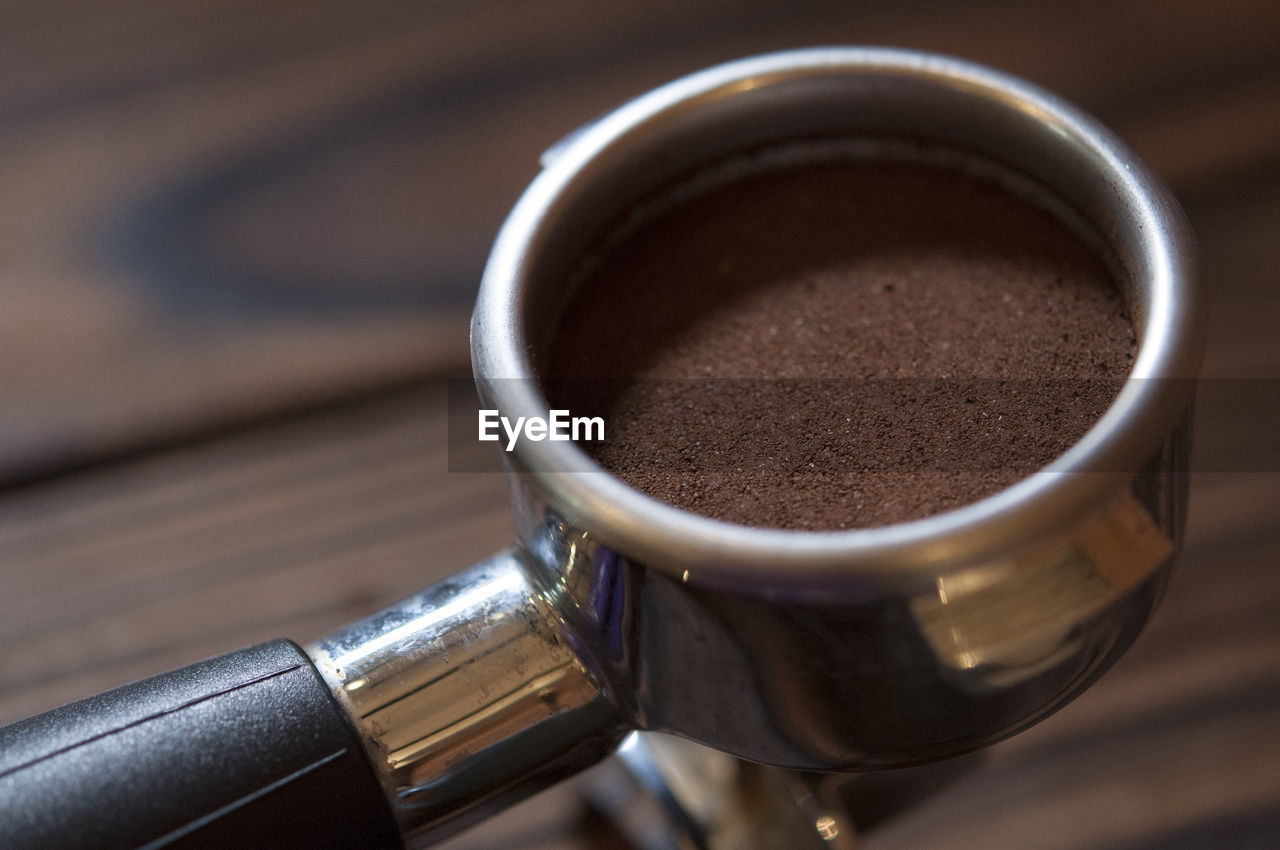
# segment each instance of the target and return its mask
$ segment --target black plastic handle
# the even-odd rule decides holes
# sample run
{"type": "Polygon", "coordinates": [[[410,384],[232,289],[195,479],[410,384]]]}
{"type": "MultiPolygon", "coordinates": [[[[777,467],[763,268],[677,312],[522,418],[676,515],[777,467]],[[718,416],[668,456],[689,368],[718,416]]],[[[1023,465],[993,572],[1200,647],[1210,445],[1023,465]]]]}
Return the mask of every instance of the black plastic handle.
{"type": "Polygon", "coordinates": [[[303,650],[281,639],[157,676],[0,728],[0,848],[219,848],[403,848],[389,805],[348,720],[303,650]]]}

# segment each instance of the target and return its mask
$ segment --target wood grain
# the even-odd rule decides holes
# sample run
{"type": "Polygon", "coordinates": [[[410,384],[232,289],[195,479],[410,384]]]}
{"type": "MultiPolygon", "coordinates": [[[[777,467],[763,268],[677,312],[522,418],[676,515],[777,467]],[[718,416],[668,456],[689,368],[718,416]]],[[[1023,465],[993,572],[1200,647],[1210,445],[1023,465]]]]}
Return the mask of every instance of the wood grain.
{"type": "MultiPolygon", "coordinates": [[[[1272,847],[1280,834],[1280,481],[1280,280],[1280,10],[1269,2],[1064,4],[999,2],[878,4],[631,1],[592,6],[566,0],[275,4],[12,0],[0,9],[0,484],[0,723],[245,643],[284,634],[305,641],[502,547],[510,535],[501,474],[448,472],[444,377],[466,370],[466,318],[490,240],[547,145],[612,105],[678,74],[737,55],[810,43],[886,43],[940,50],[995,65],[1049,87],[1098,115],[1172,183],[1198,233],[1211,305],[1207,384],[1201,394],[1189,536],[1178,574],[1153,624],[1119,665],[1082,698],[1035,728],[997,747],[965,778],[875,829],[870,849],[941,847],[1136,848],[1272,847]]],[[[618,846],[568,785],[458,840],[459,848],[618,846]]]]}

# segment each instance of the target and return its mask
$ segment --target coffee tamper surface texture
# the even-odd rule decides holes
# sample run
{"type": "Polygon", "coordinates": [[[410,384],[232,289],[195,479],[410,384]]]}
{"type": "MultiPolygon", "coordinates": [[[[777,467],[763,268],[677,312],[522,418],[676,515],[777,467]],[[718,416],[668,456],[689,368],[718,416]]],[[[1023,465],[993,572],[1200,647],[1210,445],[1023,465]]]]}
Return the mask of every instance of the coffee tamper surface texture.
{"type": "Polygon", "coordinates": [[[564,389],[551,401],[604,414],[608,439],[585,446],[602,466],[630,485],[672,505],[717,519],[753,526],[829,530],[885,525],[929,516],[993,494],[1049,463],[1082,437],[1115,398],[1136,353],[1134,330],[1114,275],[1090,243],[1049,213],[988,176],[925,162],[844,159],[811,162],[741,175],[653,203],[651,211],[615,228],[580,267],[562,315],[574,317],[552,336],[547,362],[564,389]]]}

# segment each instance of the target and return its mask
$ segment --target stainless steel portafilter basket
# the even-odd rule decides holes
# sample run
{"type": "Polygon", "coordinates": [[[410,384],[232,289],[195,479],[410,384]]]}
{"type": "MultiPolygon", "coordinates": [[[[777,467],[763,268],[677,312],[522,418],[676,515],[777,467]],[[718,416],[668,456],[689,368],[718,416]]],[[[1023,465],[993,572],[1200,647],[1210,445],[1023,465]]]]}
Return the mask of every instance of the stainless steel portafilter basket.
{"type": "Polygon", "coordinates": [[[512,418],[549,415],[532,351],[555,316],[565,276],[602,226],[656,187],[745,150],[816,138],[896,138],[956,150],[1043,183],[1090,229],[1120,270],[1141,343],[1130,378],[1100,422],[1051,465],[992,497],[927,519],[864,531],[798,532],[729,525],[659,503],[606,474],[575,443],[522,441],[508,457],[518,540],[508,551],[306,648],[268,644],[43,715],[3,730],[0,792],[35,812],[18,836],[64,835],[80,810],[90,818],[139,804],[131,790],[53,810],[41,801],[72,798],[84,763],[153,788],[139,817],[108,816],[136,844],[168,836],[194,843],[221,830],[274,828],[273,847],[308,841],[306,817],[281,816],[285,802],[324,822],[330,844],[357,829],[364,843],[429,843],[606,756],[631,729],[667,731],[748,760],[804,770],[852,770],[916,764],[979,748],[1036,722],[1080,692],[1129,645],[1155,606],[1184,529],[1190,411],[1202,336],[1191,235],[1172,196],[1114,136],[1070,106],[1027,83],[967,62],[900,49],[822,48],[777,53],[717,66],[645,94],[570,137],[553,151],[497,236],[471,327],[473,363],[482,402],[512,418]],[[120,755],[125,738],[150,755],[120,755]]]}

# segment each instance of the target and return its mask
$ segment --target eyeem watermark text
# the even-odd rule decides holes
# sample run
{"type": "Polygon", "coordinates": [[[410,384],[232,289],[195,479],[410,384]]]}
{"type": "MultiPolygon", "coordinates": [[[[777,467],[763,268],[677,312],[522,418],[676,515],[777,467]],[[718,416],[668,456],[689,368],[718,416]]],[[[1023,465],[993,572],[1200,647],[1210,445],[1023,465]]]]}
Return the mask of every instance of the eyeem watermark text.
{"type": "Polygon", "coordinates": [[[478,413],[478,440],[483,441],[500,441],[499,427],[506,438],[505,451],[511,452],[521,437],[536,442],[545,440],[556,441],[604,441],[604,421],[602,417],[572,417],[567,409],[551,409],[549,418],[535,417],[517,417],[514,422],[507,417],[501,416],[497,409],[480,409],[478,413]]]}

